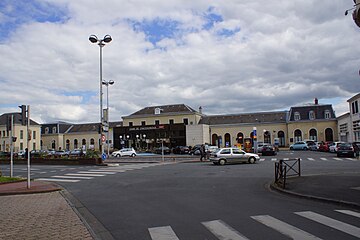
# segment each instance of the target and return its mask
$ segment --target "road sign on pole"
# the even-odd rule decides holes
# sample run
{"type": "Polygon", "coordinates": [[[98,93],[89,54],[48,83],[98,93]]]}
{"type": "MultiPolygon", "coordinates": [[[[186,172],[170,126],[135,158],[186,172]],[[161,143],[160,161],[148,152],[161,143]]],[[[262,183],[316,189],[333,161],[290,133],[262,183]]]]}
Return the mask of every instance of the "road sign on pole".
{"type": "Polygon", "coordinates": [[[106,136],[103,134],[101,137],[101,141],[104,143],[106,140],[106,136]]]}

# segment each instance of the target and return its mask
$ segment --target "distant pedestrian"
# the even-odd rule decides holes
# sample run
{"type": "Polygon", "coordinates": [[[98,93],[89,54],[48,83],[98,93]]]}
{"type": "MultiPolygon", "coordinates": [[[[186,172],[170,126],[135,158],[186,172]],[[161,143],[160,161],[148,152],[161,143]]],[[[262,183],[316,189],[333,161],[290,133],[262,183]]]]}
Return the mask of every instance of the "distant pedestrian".
{"type": "Polygon", "coordinates": [[[205,146],[203,143],[200,147],[200,154],[201,158],[200,156],[200,161],[203,161],[203,158],[207,159],[206,158],[206,153],[205,146]]]}

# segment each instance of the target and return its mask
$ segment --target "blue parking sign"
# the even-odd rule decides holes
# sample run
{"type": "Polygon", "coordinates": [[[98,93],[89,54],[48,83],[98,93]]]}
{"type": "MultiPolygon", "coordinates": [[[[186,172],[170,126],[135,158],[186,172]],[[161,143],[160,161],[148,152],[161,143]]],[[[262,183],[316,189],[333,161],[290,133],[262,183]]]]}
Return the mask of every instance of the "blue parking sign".
{"type": "Polygon", "coordinates": [[[106,153],[102,153],[102,160],[105,160],[107,158],[107,154],[106,153]]]}

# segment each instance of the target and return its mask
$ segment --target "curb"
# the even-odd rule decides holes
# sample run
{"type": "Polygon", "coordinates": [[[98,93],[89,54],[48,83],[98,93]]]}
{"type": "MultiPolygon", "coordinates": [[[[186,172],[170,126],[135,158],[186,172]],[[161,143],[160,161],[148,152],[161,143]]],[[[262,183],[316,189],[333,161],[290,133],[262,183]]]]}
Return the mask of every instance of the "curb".
{"type": "MultiPolygon", "coordinates": [[[[40,189],[18,189],[5,191],[1,192],[0,190],[0,196],[18,195],[33,194],[49,193],[50,192],[60,191],[63,190],[60,186],[54,183],[50,183],[46,182],[45,185],[48,185],[48,188],[40,189]]],[[[10,183],[7,184],[14,184],[14,182],[10,183]]],[[[22,182],[24,181],[20,181],[18,182],[22,182]]],[[[16,181],[15,183],[17,183],[16,181]]]]}
{"type": "Polygon", "coordinates": [[[274,190],[280,193],[286,194],[301,198],[308,199],[316,201],[330,203],[342,206],[349,207],[353,208],[360,209],[360,205],[356,203],[352,202],[344,201],[336,199],[321,197],[313,195],[302,194],[292,191],[283,189],[277,186],[276,185],[274,182],[271,182],[268,184],[270,189],[274,190]]]}

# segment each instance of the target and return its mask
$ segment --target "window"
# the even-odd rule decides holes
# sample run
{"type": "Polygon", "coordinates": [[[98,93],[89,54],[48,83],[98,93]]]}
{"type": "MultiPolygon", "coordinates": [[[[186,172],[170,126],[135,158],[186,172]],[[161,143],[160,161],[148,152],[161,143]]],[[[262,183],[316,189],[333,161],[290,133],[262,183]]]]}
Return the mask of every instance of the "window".
{"type": "Polygon", "coordinates": [[[46,127],[45,130],[45,134],[48,134],[49,132],[49,127],[46,127]]]}
{"type": "Polygon", "coordinates": [[[159,120],[155,120],[155,125],[159,125],[160,123],[160,121],[159,120]]]}
{"type": "Polygon", "coordinates": [[[141,121],[141,125],[144,126],[146,125],[146,121],[141,121]]]}
{"type": "Polygon", "coordinates": [[[76,139],[74,139],[74,149],[78,148],[78,140],[76,139]]]}
{"type": "Polygon", "coordinates": [[[33,139],[36,139],[36,131],[33,131],[33,139]]]}
{"type": "Polygon", "coordinates": [[[129,122],[129,126],[132,127],[133,126],[133,122],[129,122]]]}
{"type": "Polygon", "coordinates": [[[223,149],[221,152],[221,154],[231,154],[231,150],[229,149],[223,149]]]}
{"type": "Polygon", "coordinates": [[[3,131],[3,137],[6,137],[5,131],[3,131]]]}
{"type": "Polygon", "coordinates": [[[53,126],[52,131],[53,134],[57,132],[57,128],[55,126],[54,128],[53,126]]]}
{"type": "Polygon", "coordinates": [[[309,111],[309,118],[310,120],[314,120],[315,118],[315,112],[313,111],[309,111]]]}
{"type": "Polygon", "coordinates": [[[353,102],[352,103],[352,114],[355,114],[359,112],[358,105],[358,101],[357,100],[353,102]]]}
{"type": "Polygon", "coordinates": [[[174,124],[174,119],[169,119],[169,123],[170,125],[174,124]]]}
{"type": "Polygon", "coordinates": [[[325,110],[325,117],[324,115],[325,119],[330,119],[331,117],[330,111],[329,110],[325,110]]]}
{"type": "Polygon", "coordinates": [[[301,118],[300,117],[300,113],[299,112],[295,112],[294,115],[294,119],[295,121],[299,121],[301,118]]]}
{"type": "Polygon", "coordinates": [[[242,151],[239,149],[237,149],[233,148],[232,151],[233,149],[233,154],[244,154],[243,151],[242,151]]]}
{"type": "Polygon", "coordinates": [[[33,150],[36,150],[36,143],[34,141],[33,146],[33,150]]]}
{"type": "Polygon", "coordinates": [[[187,118],[184,118],[183,121],[184,124],[187,125],[188,125],[189,122],[187,118]]]}
{"type": "Polygon", "coordinates": [[[23,135],[24,131],[22,130],[20,130],[20,139],[23,139],[23,135]]]}
{"type": "Polygon", "coordinates": [[[20,150],[24,150],[24,147],[22,141],[20,144],[20,150]]]}

